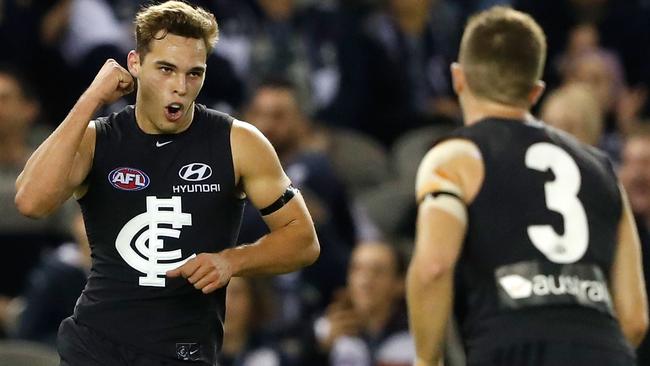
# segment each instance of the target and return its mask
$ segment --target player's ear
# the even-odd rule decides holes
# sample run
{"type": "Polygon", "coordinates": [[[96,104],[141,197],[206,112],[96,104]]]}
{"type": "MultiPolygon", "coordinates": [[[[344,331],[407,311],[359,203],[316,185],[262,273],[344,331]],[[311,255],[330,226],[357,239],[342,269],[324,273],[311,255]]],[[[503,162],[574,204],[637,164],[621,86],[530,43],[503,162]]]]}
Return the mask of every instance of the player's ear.
{"type": "Polygon", "coordinates": [[[141,64],[140,63],[140,57],[139,53],[134,50],[131,50],[128,55],[127,57],[127,61],[128,71],[134,76],[132,77],[138,78],[138,76],[140,69],[141,64]]]}
{"type": "Polygon", "coordinates": [[[461,65],[457,62],[453,62],[450,67],[453,89],[458,96],[464,90],[466,82],[464,72],[461,65]]]}
{"type": "Polygon", "coordinates": [[[538,80],[529,94],[528,98],[531,106],[534,106],[538,101],[542,95],[545,89],[545,85],[544,81],[540,80],[538,80]]]}

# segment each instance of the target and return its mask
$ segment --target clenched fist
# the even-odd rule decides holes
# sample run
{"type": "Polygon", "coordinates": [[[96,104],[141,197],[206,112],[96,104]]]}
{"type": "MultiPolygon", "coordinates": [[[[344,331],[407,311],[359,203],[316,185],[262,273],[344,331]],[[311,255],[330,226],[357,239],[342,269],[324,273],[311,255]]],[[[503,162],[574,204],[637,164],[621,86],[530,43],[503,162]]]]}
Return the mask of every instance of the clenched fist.
{"type": "Polygon", "coordinates": [[[108,59],[102,67],[85,93],[99,99],[102,104],[109,104],[114,102],[123,96],[133,92],[135,85],[135,80],[131,74],[117,62],[113,59],[108,59]]]}
{"type": "Polygon", "coordinates": [[[196,289],[201,291],[206,294],[214,291],[226,285],[232,276],[232,270],[230,264],[225,258],[217,253],[202,253],[191,259],[181,266],[166,273],[166,277],[177,277],[181,276],[187,279],[196,289]]]}

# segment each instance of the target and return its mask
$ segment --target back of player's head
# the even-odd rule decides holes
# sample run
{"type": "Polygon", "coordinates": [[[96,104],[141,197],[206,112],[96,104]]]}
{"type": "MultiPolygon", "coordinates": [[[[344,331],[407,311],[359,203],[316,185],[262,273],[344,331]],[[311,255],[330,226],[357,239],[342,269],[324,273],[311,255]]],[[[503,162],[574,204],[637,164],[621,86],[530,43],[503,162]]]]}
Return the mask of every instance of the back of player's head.
{"type": "Polygon", "coordinates": [[[504,104],[522,107],[529,107],[529,96],[535,85],[541,78],[546,57],[546,43],[545,36],[540,26],[529,15],[507,7],[496,6],[471,17],[466,26],[460,47],[459,60],[465,73],[470,90],[478,97],[504,104]]]}
{"type": "Polygon", "coordinates": [[[182,1],[168,1],[161,4],[148,6],[139,11],[134,19],[135,26],[136,48],[141,57],[144,57],[149,50],[150,42],[155,39],[162,39],[169,33],[184,37],[200,39],[204,41],[208,54],[210,53],[218,38],[218,27],[214,15],[199,7],[194,7],[182,1]]]}

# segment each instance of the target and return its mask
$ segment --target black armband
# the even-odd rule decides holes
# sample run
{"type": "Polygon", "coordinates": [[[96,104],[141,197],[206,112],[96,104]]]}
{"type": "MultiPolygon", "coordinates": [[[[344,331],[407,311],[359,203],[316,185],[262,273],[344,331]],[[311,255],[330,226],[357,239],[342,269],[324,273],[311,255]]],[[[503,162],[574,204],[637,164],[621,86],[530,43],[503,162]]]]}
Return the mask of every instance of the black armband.
{"type": "Polygon", "coordinates": [[[265,216],[275,212],[281,208],[293,198],[298,190],[293,185],[289,185],[285,191],[282,196],[281,196],[274,202],[268,206],[264,208],[259,210],[262,216],[265,216]]]}
{"type": "Polygon", "coordinates": [[[423,200],[422,198],[422,202],[426,197],[431,196],[434,198],[436,198],[441,195],[446,195],[455,198],[460,201],[464,206],[466,204],[465,203],[461,197],[457,194],[453,192],[449,191],[436,191],[434,192],[430,192],[424,195],[423,200]]]}

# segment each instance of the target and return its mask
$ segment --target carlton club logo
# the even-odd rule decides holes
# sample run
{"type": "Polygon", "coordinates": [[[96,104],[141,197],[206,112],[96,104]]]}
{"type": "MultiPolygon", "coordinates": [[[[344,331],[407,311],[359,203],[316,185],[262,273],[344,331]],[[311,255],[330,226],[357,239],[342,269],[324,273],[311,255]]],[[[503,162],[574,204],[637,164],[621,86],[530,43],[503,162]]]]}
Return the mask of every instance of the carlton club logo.
{"type": "Polygon", "coordinates": [[[117,189],[129,191],[136,191],[144,189],[149,185],[150,181],[149,177],[142,171],[137,169],[125,167],[121,167],[113,170],[109,173],[108,178],[109,182],[117,189]]]}
{"type": "Polygon", "coordinates": [[[192,163],[184,166],[179,170],[179,176],[184,180],[193,182],[207,180],[212,174],[212,170],[210,166],[206,164],[202,163],[192,163]]]}
{"type": "Polygon", "coordinates": [[[163,251],[165,237],[179,239],[182,226],[192,226],[192,214],[182,212],[182,201],[180,196],[165,199],[152,196],[146,196],[146,212],[136,216],[126,223],[117,236],[115,243],[118,252],[128,265],[146,275],[139,278],[139,286],[165,287],[165,273],[180,266],[192,258],[196,257],[195,253],[186,258],[181,260],[182,254],[180,249],[167,251],[163,251]]]}

